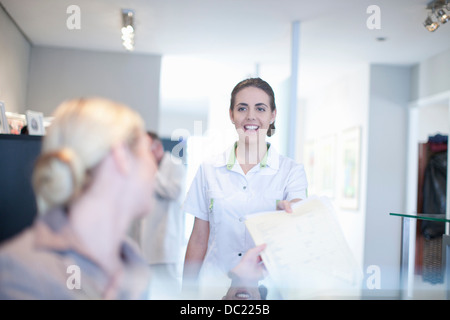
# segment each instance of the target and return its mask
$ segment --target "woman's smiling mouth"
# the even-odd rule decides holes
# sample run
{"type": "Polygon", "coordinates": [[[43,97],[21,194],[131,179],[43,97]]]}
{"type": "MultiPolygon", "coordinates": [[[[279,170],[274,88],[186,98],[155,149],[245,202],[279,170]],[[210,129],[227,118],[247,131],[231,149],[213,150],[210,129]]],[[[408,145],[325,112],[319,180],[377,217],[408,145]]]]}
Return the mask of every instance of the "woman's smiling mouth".
{"type": "Polygon", "coordinates": [[[246,132],[249,131],[257,131],[259,128],[259,126],[255,125],[244,125],[244,129],[246,132]]]}

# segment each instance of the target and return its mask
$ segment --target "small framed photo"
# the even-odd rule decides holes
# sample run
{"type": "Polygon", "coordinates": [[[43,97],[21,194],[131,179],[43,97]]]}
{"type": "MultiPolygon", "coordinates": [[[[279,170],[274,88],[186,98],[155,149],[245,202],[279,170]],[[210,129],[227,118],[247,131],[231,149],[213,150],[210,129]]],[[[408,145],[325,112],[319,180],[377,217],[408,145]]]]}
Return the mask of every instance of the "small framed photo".
{"type": "Polygon", "coordinates": [[[7,111],[6,114],[7,119],[9,126],[9,133],[12,134],[19,135],[22,133],[22,129],[27,126],[26,125],[26,118],[25,114],[21,114],[7,111]]]}
{"type": "Polygon", "coordinates": [[[45,135],[44,120],[43,122],[44,117],[42,112],[37,112],[28,110],[26,112],[27,126],[29,135],[45,135]]]}
{"type": "Polygon", "coordinates": [[[4,103],[1,100],[0,102],[0,133],[8,134],[10,133],[9,128],[8,121],[6,116],[6,112],[4,103]]]}

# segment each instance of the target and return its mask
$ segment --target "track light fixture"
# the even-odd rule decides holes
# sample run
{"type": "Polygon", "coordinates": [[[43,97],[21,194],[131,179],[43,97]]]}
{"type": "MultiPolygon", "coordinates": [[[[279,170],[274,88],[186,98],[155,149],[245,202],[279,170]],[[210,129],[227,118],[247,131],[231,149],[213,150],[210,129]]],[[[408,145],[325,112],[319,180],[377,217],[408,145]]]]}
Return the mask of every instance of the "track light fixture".
{"type": "Polygon", "coordinates": [[[428,31],[433,32],[439,28],[440,24],[444,24],[450,20],[450,4],[449,0],[432,0],[427,6],[427,10],[430,11],[424,23],[425,29],[426,27],[428,31]]]}
{"type": "Polygon", "coordinates": [[[126,50],[130,51],[134,50],[134,31],[135,33],[134,24],[134,11],[130,9],[123,9],[122,12],[122,18],[123,22],[121,30],[122,36],[122,43],[126,50]]]}
{"type": "Polygon", "coordinates": [[[436,15],[438,18],[440,22],[444,24],[450,20],[450,15],[443,10],[444,9],[439,9],[436,15]]]}
{"type": "Polygon", "coordinates": [[[432,17],[433,16],[428,16],[424,23],[424,25],[427,29],[428,31],[432,32],[438,29],[439,28],[439,24],[438,22],[433,20],[432,17]]]}

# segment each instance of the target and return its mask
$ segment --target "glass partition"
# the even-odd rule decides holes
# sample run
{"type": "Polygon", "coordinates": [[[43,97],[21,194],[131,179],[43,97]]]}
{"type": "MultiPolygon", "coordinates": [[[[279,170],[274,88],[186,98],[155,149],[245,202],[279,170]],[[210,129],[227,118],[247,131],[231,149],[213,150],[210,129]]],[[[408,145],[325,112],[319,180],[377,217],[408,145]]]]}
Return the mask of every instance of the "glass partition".
{"type": "Polygon", "coordinates": [[[390,213],[390,215],[400,217],[402,222],[401,259],[400,277],[401,299],[450,299],[449,291],[450,292],[448,279],[449,275],[450,264],[449,260],[450,256],[450,237],[445,232],[450,221],[444,214],[420,214],[390,213]]]}

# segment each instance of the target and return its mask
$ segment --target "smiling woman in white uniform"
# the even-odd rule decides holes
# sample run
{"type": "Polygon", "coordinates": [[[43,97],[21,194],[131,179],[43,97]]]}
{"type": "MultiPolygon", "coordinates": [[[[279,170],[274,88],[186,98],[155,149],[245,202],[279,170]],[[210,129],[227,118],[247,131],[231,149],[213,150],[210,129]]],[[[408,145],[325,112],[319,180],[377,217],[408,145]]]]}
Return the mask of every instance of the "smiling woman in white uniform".
{"type": "Polygon", "coordinates": [[[276,108],[273,90],[268,83],[258,78],[251,78],[238,83],[232,92],[229,116],[239,135],[239,140],[221,155],[201,165],[190,187],[184,206],[185,211],[195,216],[194,226],[188,245],[185,259],[184,278],[185,283],[205,274],[226,274],[237,265],[246,251],[255,246],[245,226],[245,217],[254,213],[278,209],[291,210],[291,203],[306,199],[307,181],[303,165],[277,153],[273,146],[266,142],[266,136],[272,136],[275,128],[276,108]]]}

